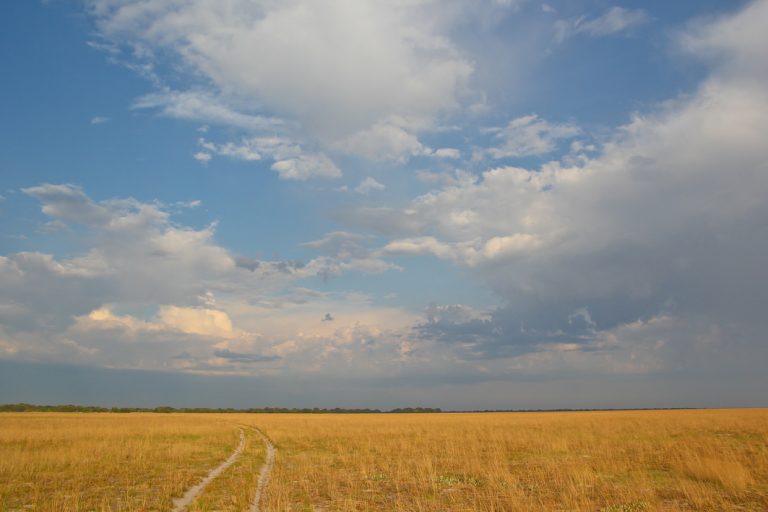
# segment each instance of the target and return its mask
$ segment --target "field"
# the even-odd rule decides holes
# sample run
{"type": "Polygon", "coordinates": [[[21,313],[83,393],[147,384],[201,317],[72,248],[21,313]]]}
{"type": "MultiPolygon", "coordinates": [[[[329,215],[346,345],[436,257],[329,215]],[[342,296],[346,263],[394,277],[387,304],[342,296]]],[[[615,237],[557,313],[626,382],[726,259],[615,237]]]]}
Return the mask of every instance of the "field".
{"type": "Polygon", "coordinates": [[[461,511],[554,510],[607,511],[768,510],[768,410],[737,410],[586,412],[538,413],[309,415],[295,414],[0,413],[0,510],[75,511],[129,511],[172,510],[176,499],[234,453],[243,431],[243,447],[236,459],[191,502],[187,511],[246,511],[250,509],[267,451],[256,427],[270,438],[278,452],[260,503],[260,510],[332,511],[337,510],[461,511]]]}

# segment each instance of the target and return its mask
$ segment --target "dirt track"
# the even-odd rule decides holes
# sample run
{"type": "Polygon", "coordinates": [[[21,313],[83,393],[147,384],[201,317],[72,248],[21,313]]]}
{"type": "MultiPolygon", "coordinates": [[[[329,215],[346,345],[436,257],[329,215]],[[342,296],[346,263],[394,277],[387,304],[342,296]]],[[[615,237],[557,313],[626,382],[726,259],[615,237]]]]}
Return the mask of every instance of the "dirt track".
{"type": "Polygon", "coordinates": [[[267,449],[265,462],[262,466],[259,475],[255,494],[250,508],[250,512],[260,512],[260,503],[263,492],[268,482],[270,473],[274,464],[276,450],[274,446],[267,436],[258,428],[249,426],[240,428],[240,441],[238,445],[232,453],[225,461],[215,468],[210,471],[200,482],[186,491],[182,497],[173,500],[173,512],[183,512],[203,491],[210,483],[237,460],[243,451],[245,443],[245,439],[244,428],[249,428],[258,434],[264,442],[267,449]]]}
{"type": "Polygon", "coordinates": [[[181,512],[185,510],[194,499],[201,494],[205,487],[225,470],[235,462],[242,452],[245,444],[245,437],[243,429],[240,429],[240,442],[232,454],[221,464],[210,471],[200,483],[188,489],[182,497],[173,500],[174,507],[172,512],[181,512]]]}
{"type": "Polygon", "coordinates": [[[270,439],[259,429],[255,427],[251,427],[262,439],[266,446],[267,450],[265,462],[260,471],[257,487],[255,495],[251,505],[250,512],[259,512],[261,497],[269,479],[269,475],[274,464],[276,450],[270,439]]]}

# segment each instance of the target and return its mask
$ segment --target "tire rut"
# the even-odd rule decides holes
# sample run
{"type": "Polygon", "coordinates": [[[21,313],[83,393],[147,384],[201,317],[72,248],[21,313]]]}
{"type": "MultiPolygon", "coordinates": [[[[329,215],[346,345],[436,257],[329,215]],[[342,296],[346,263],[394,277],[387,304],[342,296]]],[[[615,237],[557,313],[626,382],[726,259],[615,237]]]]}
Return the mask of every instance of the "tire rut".
{"type": "Polygon", "coordinates": [[[259,429],[255,427],[249,427],[261,437],[267,449],[265,462],[260,471],[256,491],[250,508],[250,512],[260,512],[260,502],[269,480],[270,473],[274,465],[276,449],[270,439],[259,429]]]}
{"type": "Polygon", "coordinates": [[[211,482],[236,461],[242,452],[245,444],[245,436],[244,431],[241,427],[240,432],[240,441],[238,445],[229,457],[221,464],[213,469],[197,484],[189,488],[181,498],[173,499],[173,512],[184,512],[190,504],[196,499],[211,482]]]}

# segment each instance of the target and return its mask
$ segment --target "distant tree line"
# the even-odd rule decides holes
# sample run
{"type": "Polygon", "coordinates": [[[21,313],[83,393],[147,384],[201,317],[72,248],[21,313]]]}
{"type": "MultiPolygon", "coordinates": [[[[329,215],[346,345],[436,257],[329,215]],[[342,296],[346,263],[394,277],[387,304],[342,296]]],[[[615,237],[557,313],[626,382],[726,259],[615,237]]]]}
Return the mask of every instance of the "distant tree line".
{"type": "MultiPolygon", "coordinates": [[[[271,414],[289,413],[310,414],[360,414],[383,413],[438,413],[445,412],[438,408],[416,407],[398,408],[387,410],[364,408],[360,409],[352,408],[274,408],[276,407],[238,409],[234,408],[176,408],[168,406],[162,406],[150,408],[101,407],[97,406],[62,405],[38,405],[22,403],[16,404],[0,404],[0,413],[5,412],[108,412],[119,413],[140,412],[163,413],[248,413],[271,414]]],[[[659,407],[657,408],[582,408],[578,409],[570,408],[538,409],[493,409],[462,411],[444,411],[447,412],[478,413],[513,412],[561,412],[616,411],[671,410],[687,410],[696,408],[680,407],[659,407]]]]}
{"type": "Polygon", "coordinates": [[[287,413],[316,414],[359,414],[382,413],[437,413],[442,412],[440,408],[427,408],[423,407],[407,408],[397,408],[386,412],[379,409],[315,408],[249,408],[245,409],[225,408],[177,408],[166,406],[147,408],[104,407],[94,406],[64,405],[37,405],[22,403],[0,405],[0,412],[106,412],[119,413],[140,412],[163,413],[257,413],[264,414],[287,413]]]}

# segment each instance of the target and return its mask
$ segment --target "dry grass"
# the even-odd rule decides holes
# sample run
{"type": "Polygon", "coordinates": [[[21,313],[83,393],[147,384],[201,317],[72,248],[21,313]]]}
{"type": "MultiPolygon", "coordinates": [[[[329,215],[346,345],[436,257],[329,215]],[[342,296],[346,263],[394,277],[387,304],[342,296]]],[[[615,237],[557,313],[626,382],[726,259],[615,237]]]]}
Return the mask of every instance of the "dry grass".
{"type": "Polygon", "coordinates": [[[120,511],[169,510],[172,496],[178,496],[212,467],[227,457],[237,443],[239,435],[236,427],[209,416],[146,414],[63,414],[27,413],[0,415],[0,510],[75,511],[120,511]]]}
{"type": "MultiPolygon", "coordinates": [[[[768,510],[768,410],[721,410],[554,413],[399,415],[184,415],[0,414],[0,510],[11,510],[34,504],[36,510],[169,510],[171,498],[226,457],[237,444],[237,423],[259,426],[278,447],[277,461],[265,496],[264,510],[447,511],[583,510],[613,512],[707,510],[768,510]]],[[[243,457],[206,490],[192,510],[247,510],[265,452],[259,438],[250,431],[243,457]]]]}
{"type": "Polygon", "coordinates": [[[254,497],[259,472],[266,457],[266,449],[260,437],[253,430],[245,429],[246,443],[241,457],[226,471],[208,486],[198,500],[193,503],[188,510],[197,512],[230,511],[247,512],[254,497]]]}
{"type": "Polygon", "coordinates": [[[264,415],[247,420],[259,424],[278,445],[278,459],[267,495],[268,510],[328,510],[475,511],[536,510],[630,511],[677,510],[768,510],[768,410],[723,410],[719,411],[663,411],[551,413],[340,416],[264,415]]]}

